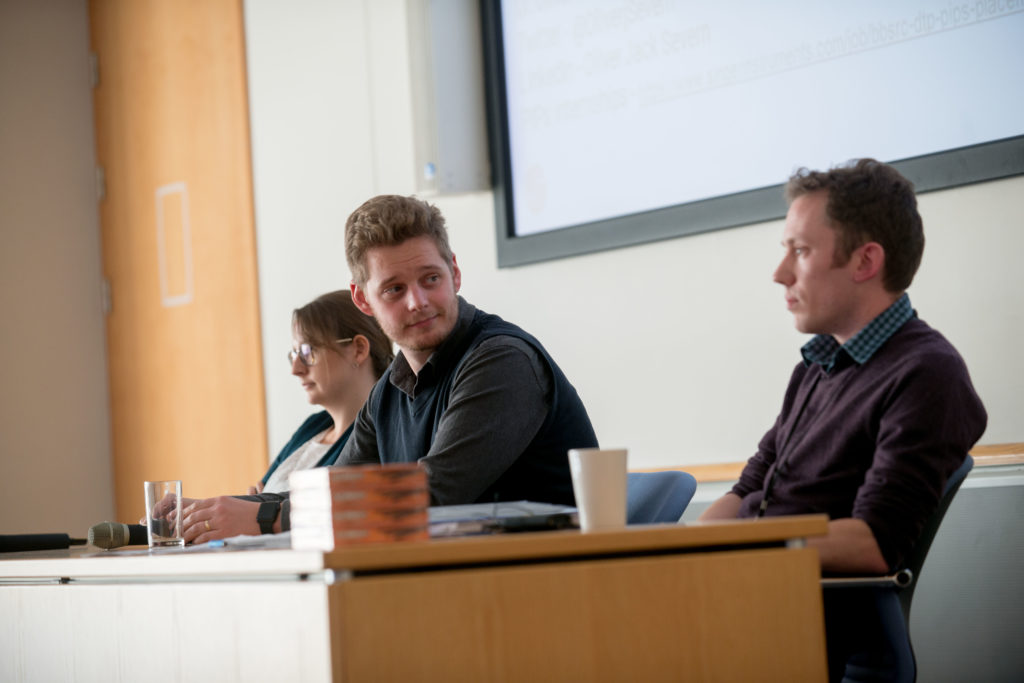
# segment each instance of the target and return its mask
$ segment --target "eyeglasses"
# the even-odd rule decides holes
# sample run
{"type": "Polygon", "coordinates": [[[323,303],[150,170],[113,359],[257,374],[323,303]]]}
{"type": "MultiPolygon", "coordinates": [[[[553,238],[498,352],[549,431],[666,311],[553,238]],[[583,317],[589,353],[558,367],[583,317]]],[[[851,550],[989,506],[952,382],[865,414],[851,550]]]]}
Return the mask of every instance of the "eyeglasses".
{"type": "MultiPolygon", "coordinates": [[[[297,358],[307,367],[315,365],[318,361],[316,353],[316,347],[307,343],[301,343],[298,348],[292,348],[288,353],[289,364],[293,364],[297,358]]],[[[351,342],[354,338],[335,339],[335,343],[344,343],[351,342]]]]}

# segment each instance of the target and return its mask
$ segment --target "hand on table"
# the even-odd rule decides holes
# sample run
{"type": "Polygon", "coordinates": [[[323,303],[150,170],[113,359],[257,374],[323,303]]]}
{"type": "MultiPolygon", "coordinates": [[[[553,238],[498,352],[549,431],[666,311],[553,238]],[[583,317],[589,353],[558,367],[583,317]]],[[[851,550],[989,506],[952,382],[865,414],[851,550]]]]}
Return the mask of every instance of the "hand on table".
{"type": "Polygon", "coordinates": [[[186,543],[204,543],[212,540],[228,538],[239,535],[260,535],[261,532],[256,518],[260,503],[241,499],[230,496],[220,496],[212,498],[191,500],[186,504],[183,498],[183,520],[182,525],[183,535],[186,543]]]}
{"type": "MultiPolygon", "coordinates": [[[[175,500],[174,496],[167,495],[155,504],[152,511],[152,517],[155,519],[161,519],[166,518],[172,525],[175,521],[178,513],[174,508],[174,504],[175,500]]],[[[196,502],[196,499],[181,497],[181,504],[183,509],[187,509],[190,504],[196,502]]],[[[146,526],[148,522],[147,517],[143,516],[139,521],[139,524],[146,526]]]]}

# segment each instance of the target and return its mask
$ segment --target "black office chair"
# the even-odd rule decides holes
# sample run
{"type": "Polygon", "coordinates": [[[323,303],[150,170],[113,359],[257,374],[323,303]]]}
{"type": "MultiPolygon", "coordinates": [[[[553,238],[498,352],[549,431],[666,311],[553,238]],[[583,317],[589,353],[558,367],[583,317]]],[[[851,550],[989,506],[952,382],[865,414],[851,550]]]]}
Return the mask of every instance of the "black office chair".
{"type": "Polygon", "coordinates": [[[627,524],[642,524],[672,522],[678,522],[696,490],[696,480],[690,473],[676,470],[653,472],[630,472],[627,476],[627,524]]]}
{"type": "Polygon", "coordinates": [[[933,539],[952,500],[973,466],[973,458],[967,454],[965,461],[949,478],[937,508],[927,521],[918,540],[901,567],[894,574],[882,577],[848,578],[822,578],[830,662],[830,679],[851,683],[885,681],[913,683],[916,679],[916,664],[909,632],[910,609],[914,591],[933,539]]]}

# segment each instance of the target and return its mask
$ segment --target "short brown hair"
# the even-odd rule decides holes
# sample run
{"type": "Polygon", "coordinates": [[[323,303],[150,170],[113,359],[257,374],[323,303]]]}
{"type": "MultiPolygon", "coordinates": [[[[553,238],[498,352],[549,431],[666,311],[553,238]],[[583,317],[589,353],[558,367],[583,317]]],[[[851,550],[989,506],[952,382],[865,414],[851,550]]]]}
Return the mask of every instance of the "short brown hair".
{"type": "Polygon", "coordinates": [[[379,378],[390,364],[394,357],[392,343],[384,333],[375,319],[362,313],[352,301],[350,291],[346,289],[328,293],[320,296],[311,302],[293,311],[292,322],[294,330],[309,344],[323,348],[332,348],[337,340],[362,335],[368,339],[370,347],[370,356],[375,376],[379,378]]]}
{"type": "Polygon", "coordinates": [[[786,202],[791,203],[800,196],[821,191],[828,192],[826,212],[838,234],[834,260],[837,265],[845,264],[855,249],[870,241],[879,242],[885,253],[883,284],[889,292],[900,292],[908,288],[920,264],[924,247],[923,223],[918,210],[913,184],[891,166],[866,157],[825,171],[798,170],[789,180],[785,189],[786,202]]]}
{"type": "Polygon", "coordinates": [[[379,195],[366,201],[348,217],[345,229],[345,254],[353,279],[358,286],[365,286],[369,276],[365,261],[367,251],[375,247],[399,245],[409,239],[422,236],[431,238],[451,271],[453,267],[453,259],[443,216],[438,208],[413,196],[379,195]]]}

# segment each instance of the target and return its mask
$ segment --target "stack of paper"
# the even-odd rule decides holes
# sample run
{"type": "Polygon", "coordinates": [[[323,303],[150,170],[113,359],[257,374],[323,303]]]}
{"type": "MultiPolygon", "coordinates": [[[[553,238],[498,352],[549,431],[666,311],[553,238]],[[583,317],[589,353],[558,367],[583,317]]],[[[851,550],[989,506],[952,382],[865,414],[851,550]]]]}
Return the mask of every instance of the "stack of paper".
{"type": "Polygon", "coordinates": [[[293,472],[289,477],[291,508],[291,545],[296,549],[333,550],[336,546],[345,544],[427,539],[429,496],[425,471],[415,464],[390,464],[347,467],[317,468],[293,472]]]}

